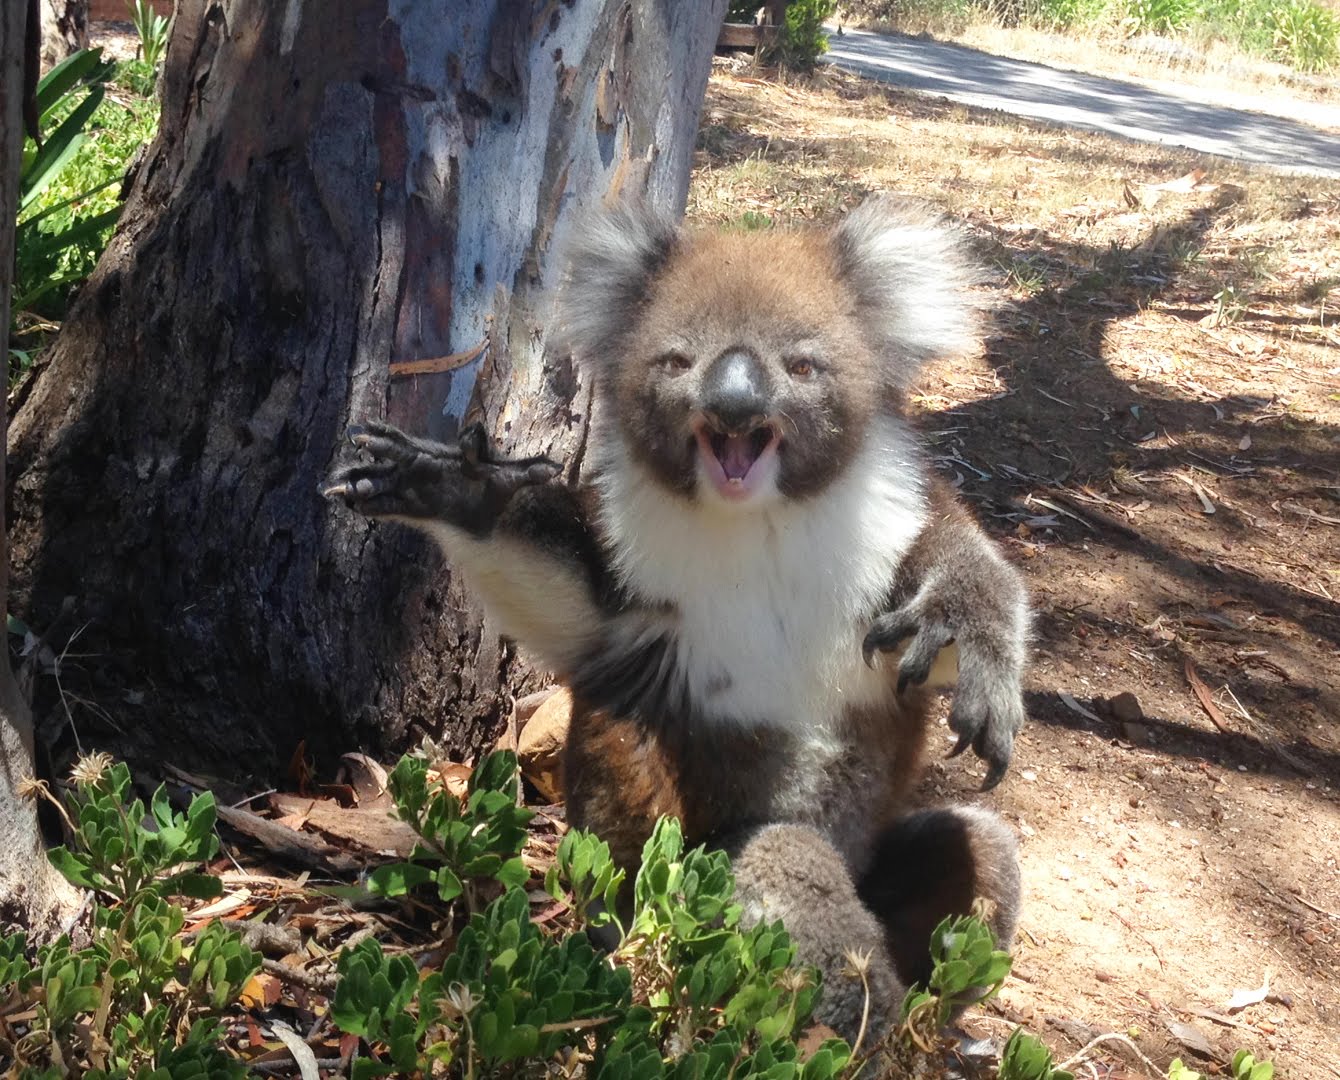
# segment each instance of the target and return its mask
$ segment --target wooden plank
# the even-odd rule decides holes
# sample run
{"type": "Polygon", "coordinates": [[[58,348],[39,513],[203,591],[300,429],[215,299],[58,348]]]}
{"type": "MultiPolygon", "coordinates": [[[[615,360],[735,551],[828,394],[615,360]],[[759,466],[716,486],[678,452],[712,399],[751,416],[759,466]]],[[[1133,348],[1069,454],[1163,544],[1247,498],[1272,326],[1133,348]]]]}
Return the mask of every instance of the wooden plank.
{"type": "Polygon", "coordinates": [[[724,23],[717,42],[718,48],[747,48],[756,49],[761,46],[770,45],[776,41],[778,28],[774,26],[760,26],[752,24],[724,23]]]}

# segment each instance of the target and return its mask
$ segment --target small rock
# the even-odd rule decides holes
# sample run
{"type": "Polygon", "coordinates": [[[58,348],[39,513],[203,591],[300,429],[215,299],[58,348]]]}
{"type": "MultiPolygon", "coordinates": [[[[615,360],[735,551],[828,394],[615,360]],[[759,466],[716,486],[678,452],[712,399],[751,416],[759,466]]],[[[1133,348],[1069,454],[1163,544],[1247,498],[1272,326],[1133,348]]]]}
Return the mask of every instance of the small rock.
{"type": "Polygon", "coordinates": [[[1118,694],[1110,699],[1107,704],[1110,713],[1116,721],[1124,725],[1136,723],[1144,718],[1143,711],[1134,693],[1127,691],[1118,694]]]}

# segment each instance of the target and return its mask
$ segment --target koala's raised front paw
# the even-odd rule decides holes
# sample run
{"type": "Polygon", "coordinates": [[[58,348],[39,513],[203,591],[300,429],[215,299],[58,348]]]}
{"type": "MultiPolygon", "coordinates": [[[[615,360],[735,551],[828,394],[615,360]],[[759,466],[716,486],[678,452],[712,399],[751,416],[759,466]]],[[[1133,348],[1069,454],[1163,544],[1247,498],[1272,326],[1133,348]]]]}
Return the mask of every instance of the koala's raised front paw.
{"type": "Polygon", "coordinates": [[[960,592],[947,580],[937,588],[923,586],[906,604],[875,619],[861,646],[867,664],[873,665],[876,652],[893,652],[904,646],[898,669],[898,692],[927,682],[946,648],[957,652],[957,680],[949,724],[959,738],[951,757],[970,747],[989,764],[982,790],[994,788],[1007,772],[1015,736],[1023,724],[1022,670],[1025,647],[1020,605],[1003,604],[992,610],[961,611],[960,592]]]}
{"type": "Polygon", "coordinates": [[[562,467],[543,457],[503,461],[494,457],[482,425],[473,424],[463,430],[455,447],[412,437],[385,423],[370,422],[347,429],[350,440],[364,459],[336,470],[321,491],[327,497],[342,498],[350,507],[370,516],[441,520],[478,533],[486,533],[510,498],[521,488],[551,481],[562,467]]]}

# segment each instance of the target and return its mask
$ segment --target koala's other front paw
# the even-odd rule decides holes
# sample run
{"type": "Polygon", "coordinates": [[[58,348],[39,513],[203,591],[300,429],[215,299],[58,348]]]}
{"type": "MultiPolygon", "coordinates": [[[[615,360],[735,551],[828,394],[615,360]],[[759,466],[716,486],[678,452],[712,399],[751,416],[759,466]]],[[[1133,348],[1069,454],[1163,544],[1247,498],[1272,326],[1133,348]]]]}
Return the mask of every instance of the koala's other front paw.
{"type": "Polygon", "coordinates": [[[867,663],[873,665],[876,652],[892,652],[904,646],[898,669],[898,692],[926,683],[947,649],[957,653],[957,681],[949,723],[959,739],[950,756],[957,756],[970,746],[989,766],[982,790],[997,786],[1007,771],[1016,734],[1023,725],[1022,669],[1025,651],[1023,601],[963,610],[957,588],[947,581],[936,588],[924,585],[907,603],[875,619],[861,646],[867,663]]]}
{"type": "Polygon", "coordinates": [[[513,495],[523,487],[550,482],[562,468],[546,458],[507,460],[495,458],[481,424],[464,428],[455,447],[412,437],[387,424],[371,422],[348,428],[349,439],[358,450],[363,460],[336,470],[321,491],[326,497],[341,498],[352,508],[370,516],[439,520],[484,534],[513,495]]]}

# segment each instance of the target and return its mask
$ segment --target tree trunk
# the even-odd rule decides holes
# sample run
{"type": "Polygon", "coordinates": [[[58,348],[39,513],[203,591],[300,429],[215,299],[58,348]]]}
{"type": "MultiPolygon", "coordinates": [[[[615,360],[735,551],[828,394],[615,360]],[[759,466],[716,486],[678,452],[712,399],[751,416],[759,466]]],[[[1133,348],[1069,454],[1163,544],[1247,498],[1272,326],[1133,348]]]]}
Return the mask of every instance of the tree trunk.
{"type": "Polygon", "coordinates": [[[41,64],[43,71],[48,69],[72,53],[88,46],[88,28],[89,0],[40,0],[41,40],[41,64]]]}
{"type": "MultiPolygon", "coordinates": [[[[24,927],[32,940],[52,937],[78,904],[78,893],[47,861],[34,803],[20,794],[21,785],[34,775],[32,715],[17,683],[7,649],[0,653],[0,934],[24,927]]],[[[0,324],[9,329],[15,220],[17,210],[19,166],[23,137],[21,116],[25,31],[28,5],[24,3],[0,4],[0,268],[0,324]]],[[[0,611],[8,611],[8,559],[4,531],[0,527],[0,611]]],[[[0,432],[5,426],[5,410],[0,406],[0,432]]],[[[4,477],[5,461],[0,456],[0,482],[4,477]]]]}
{"type": "Polygon", "coordinates": [[[136,177],[117,233],[18,411],[10,438],[16,589],[26,616],[44,626],[67,593],[78,596],[89,624],[79,643],[99,704],[150,753],[237,756],[253,767],[287,760],[300,738],[321,751],[431,732],[460,755],[479,751],[507,716],[507,693],[527,683],[527,669],[486,628],[436,554],[407,529],[372,525],[315,494],[352,420],[383,416],[413,432],[447,438],[465,421],[481,418],[505,448],[579,459],[589,395],[564,358],[546,354],[544,294],[562,270],[549,255],[582,208],[617,193],[638,193],[680,210],[686,195],[694,134],[725,0],[448,1],[430,5],[381,0],[342,3],[181,0],[163,78],[162,130],[136,177]]]}

